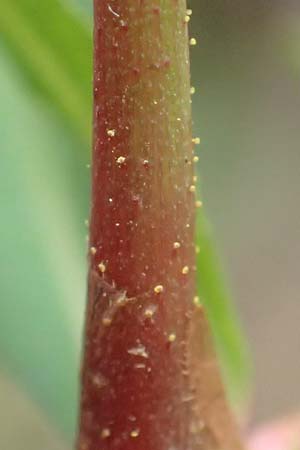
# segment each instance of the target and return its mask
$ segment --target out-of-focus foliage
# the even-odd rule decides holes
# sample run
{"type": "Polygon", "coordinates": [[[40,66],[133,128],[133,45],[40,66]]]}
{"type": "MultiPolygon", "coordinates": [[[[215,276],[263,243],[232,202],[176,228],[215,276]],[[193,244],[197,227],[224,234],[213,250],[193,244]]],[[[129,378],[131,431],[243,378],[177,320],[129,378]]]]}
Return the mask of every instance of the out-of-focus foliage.
{"type": "Polygon", "coordinates": [[[234,407],[238,415],[243,415],[246,402],[250,400],[247,396],[251,391],[251,376],[252,370],[250,358],[247,348],[247,344],[242,331],[239,327],[239,319],[233,306],[229,289],[226,284],[225,278],[221,266],[220,260],[215,248],[212,228],[203,211],[198,214],[197,221],[196,238],[197,260],[197,271],[198,275],[197,279],[198,291],[200,295],[199,301],[205,305],[212,328],[221,364],[231,400],[234,407]]]}
{"type": "Polygon", "coordinates": [[[1,50],[0,80],[2,105],[0,109],[1,159],[0,170],[1,226],[1,322],[0,331],[1,365],[10,369],[13,374],[48,412],[54,420],[58,420],[65,432],[73,430],[76,406],[79,342],[83,311],[85,275],[84,250],[84,227],[80,225],[85,207],[87,175],[80,173],[87,170],[76,160],[76,140],[64,132],[63,127],[54,120],[53,115],[23,86],[16,69],[1,50]]]}
{"type": "MultiPolygon", "coordinates": [[[[45,0],[41,3],[34,0],[1,0],[0,30],[4,44],[1,49],[0,80],[1,99],[0,116],[1,161],[0,170],[0,191],[2,210],[1,235],[1,300],[0,333],[1,363],[31,394],[68,437],[73,435],[76,411],[80,343],[85,293],[85,248],[83,223],[87,213],[89,175],[84,163],[89,161],[91,72],[91,34],[86,16],[82,21],[67,1],[63,4],[55,0],[45,0]]],[[[207,219],[199,218],[198,244],[203,251],[198,258],[200,291],[208,310],[232,398],[241,401],[248,395],[249,369],[248,356],[236,317],[216,258],[212,237],[205,224],[207,219]]]]}
{"type": "Polygon", "coordinates": [[[74,131],[85,139],[89,139],[91,133],[90,125],[91,85],[92,76],[91,63],[91,29],[84,20],[80,20],[78,16],[69,8],[58,0],[46,0],[41,3],[34,0],[1,0],[0,29],[1,35],[11,54],[18,63],[21,70],[30,80],[34,89],[38,89],[45,98],[56,106],[56,108],[73,127],[74,131]]]}
{"type": "Polygon", "coordinates": [[[51,426],[49,419],[40,409],[28,394],[18,388],[18,386],[13,381],[1,376],[0,379],[0,396],[1,400],[0,417],[1,429],[0,436],[0,448],[7,450],[72,450],[71,445],[64,443],[55,426],[51,426]]]}

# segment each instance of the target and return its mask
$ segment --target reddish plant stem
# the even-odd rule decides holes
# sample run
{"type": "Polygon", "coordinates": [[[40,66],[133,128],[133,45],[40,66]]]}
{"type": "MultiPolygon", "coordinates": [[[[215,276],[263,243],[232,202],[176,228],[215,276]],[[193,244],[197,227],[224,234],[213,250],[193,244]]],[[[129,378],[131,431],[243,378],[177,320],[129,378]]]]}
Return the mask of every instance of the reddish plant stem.
{"type": "Polygon", "coordinates": [[[193,146],[191,132],[190,88],[186,8],[185,0],[101,0],[95,0],[94,138],[92,206],[90,228],[90,261],[88,303],[85,334],[80,425],[78,450],[195,450],[233,450],[241,448],[224,396],[218,368],[210,342],[209,332],[201,307],[195,306],[194,209],[193,146]]]}

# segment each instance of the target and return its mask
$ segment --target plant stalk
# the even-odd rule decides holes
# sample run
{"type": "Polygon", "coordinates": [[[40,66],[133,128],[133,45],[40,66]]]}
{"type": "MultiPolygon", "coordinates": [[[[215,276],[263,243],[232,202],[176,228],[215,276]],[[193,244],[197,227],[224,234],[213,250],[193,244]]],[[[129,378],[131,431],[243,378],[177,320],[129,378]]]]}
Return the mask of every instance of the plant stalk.
{"type": "Polygon", "coordinates": [[[78,450],[239,450],[241,446],[237,431],[226,401],[218,367],[203,309],[196,299],[194,230],[195,212],[194,146],[191,131],[190,78],[186,0],[109,0],[95,0],[94,57],[94,129],[92,199],[90,227],[89,280],[82,379],[82,388],[78,450]]]}

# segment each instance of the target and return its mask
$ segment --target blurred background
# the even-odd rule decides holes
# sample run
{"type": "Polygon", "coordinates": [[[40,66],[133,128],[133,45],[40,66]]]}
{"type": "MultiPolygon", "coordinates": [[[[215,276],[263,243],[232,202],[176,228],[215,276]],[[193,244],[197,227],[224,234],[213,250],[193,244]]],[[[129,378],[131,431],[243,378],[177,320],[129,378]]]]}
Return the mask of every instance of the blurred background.
{"type": "MultiPolygon", "coordinates": [[[[89,186],[89,141],[91,70],[91,0],[45,0],[41,3],[34,0],[0,0],[0,202],[1,206],[0,239],[0,448],[11,450],[67,450],[74,435],[80,342],[85,298],[85,260],[89,186]]],[[[198,47],[192,49],[192,84],[197,88],[193,100],[195,134],[202,138],[200,171],[203,197],[208,217],[213,226],[216,243],[251,350],[254,362],[254,391],[250,408],[252,425],[292,411],[300,405],[300,278],[299,271],[300,249],[300,25],[300,3],[295,0],[190,0],[189,5],[193,10],[190,34],[198,39],[198,47]]]]}

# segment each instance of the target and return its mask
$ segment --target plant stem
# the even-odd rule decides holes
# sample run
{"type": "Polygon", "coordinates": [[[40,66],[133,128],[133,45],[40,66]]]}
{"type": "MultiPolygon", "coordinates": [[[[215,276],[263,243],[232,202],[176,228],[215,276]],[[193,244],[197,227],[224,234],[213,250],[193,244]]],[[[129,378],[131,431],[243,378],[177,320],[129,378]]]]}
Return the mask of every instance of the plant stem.
{"type": "Polygon", "coordinates": [[[142,0],[95,0],[94,139],[92,205],[90,229],[90,262],[88,304],[85,335],[80,426],[78,450],[167,450],[176,449],[235,450],[241,447],[225,398],[208,328],[202,307],[195,303],[194,193],[190,95],[188,40],[185,0],[157,0],[149,2],[142,0]]]}

